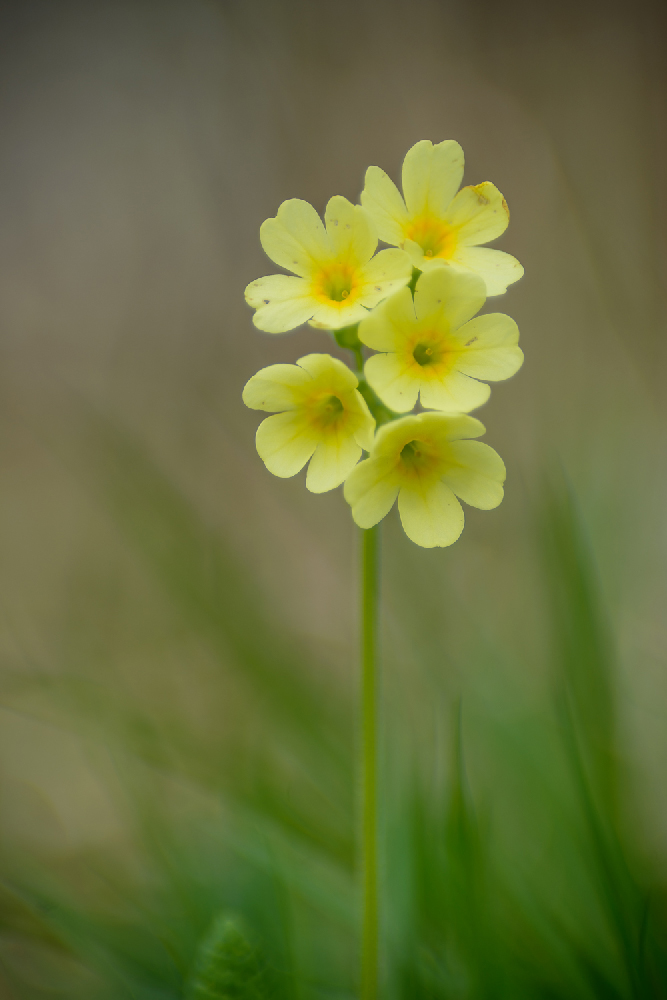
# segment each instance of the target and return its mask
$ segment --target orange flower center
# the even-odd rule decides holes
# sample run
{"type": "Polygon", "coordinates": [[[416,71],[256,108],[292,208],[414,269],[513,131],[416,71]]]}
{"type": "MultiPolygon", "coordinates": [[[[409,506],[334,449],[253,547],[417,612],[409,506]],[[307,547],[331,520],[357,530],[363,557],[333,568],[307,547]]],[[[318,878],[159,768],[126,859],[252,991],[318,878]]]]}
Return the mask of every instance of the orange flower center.
{"type": "Polygon", "coordinates": [[[456,358],[456,353],[444,330],[416,330],[405,344],[404,362],[414,375],[422,380],[435,381],[442,379],[451,370],[456,358]]]}
{"type": "Polygon", "coordinates": [[[426,215],[411,221],[405,228],[405,236],[414,241],[422,248],[425,258],[450,258],[454,253],[456,244],[454,230],[444,222],[432,216],[426,215]]]}
{"type": "Polygon", "coordinates": [[[349,264],[337,262],[322,268],[315,281],[315,295],[328,304],[333,303],[341,303],[348,299],[356,287],[356,269],[349,264]]]}

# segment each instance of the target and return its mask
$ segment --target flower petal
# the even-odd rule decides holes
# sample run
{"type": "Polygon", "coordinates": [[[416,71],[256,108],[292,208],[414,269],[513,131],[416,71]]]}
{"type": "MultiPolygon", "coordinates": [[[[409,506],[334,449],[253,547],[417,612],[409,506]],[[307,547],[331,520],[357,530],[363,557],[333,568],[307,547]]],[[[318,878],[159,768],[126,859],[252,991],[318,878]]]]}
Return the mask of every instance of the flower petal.
{"type": "Polygon", "coordinates": [[[457,231],[457,244],[464,246],[474,246],[494,240],[505,231],[509,222],[509,211],[503,196],[491,182],[484,182],[478,185],[465,187],[458,193],[447,210],[444,220],[457,231]]]}
{"type": "Polygon", "coordinates": [[[301,412],[290,411],[276,414],[264,420],[257,429],[256,444],[258,453],[269,471],[278,477],[285,478],[292,477],[300,471],[314,452],[320,439],[313,433],[301,412]]]}
{"type": "Polygon", "coordinates": [[[381,301],[409,283],[412,273],[412,263],[407,253],[398,249],[385,249],[376,254],[364,267],[360,268],[359,279],[361,285],[359,301],[368,308],[373,308],[381,301]]]}
{"type": "Polygon", "coordinates": [[[360,416],[359,423],[354,432],[354,436],[356,441],[363,449],[370,452],[373,445],[376,423],[375,419],[372,415],[365,401],[359,392],[355,390],[355,396],[359,405],[360,416]]]}
{"type": "Polygon", "coordinates": [[[309,374],[293,364],[277,364],[262,369],[249,380],[243,391],[243,401],[249,408],[271,412],[277,412],[292,409],[297,405],[301,394],[298,390],[310,381],[309,374]]]}
{"type": "Polygon", "coordinates": [[[312,493],[320,493],[328,491],[337,487],[345,480],[357,463],[362,454],[362,449],[350,434],[332,434],[321,440],[309,464],[306,481],[306,486],[312,493]]]}
{"type": "Polygon", "coordinates": [[[370,458],[389,458],[395,463],[404,445],[416,436],[426,414],[409,414],[411,415],[391,421],[380,426],[376,433],[370,458]]]}
{"type": "Polygon", "coordinates": [[[282,203],[275,218],[271,218],[265,221],[260,228],[260,240],[265,253],[278,265],[303,277],[309,276],[318,262],[330,259],[332,255],[332,247],[321,220],[313,207],[308,203],[300,199],[291,199],[282,203]]]}
{"type": "Polygon", "coordinates": [[[397,343],[402,342],[404,332],[408,332],[415,324],[415,310],[411,293],[409,288],[405,287],[395,293],[381,306],[368,315],[359,326],[358,335],[362,343],[378,351],[391,351],[396,349],[397,343]]]}
{"type": "Polygon", "coordinates": [[[366,529],[378,523],[389,511],[395,501],[399,489],[394,474],[396,462],[394,458],[373,458],[360,462],[352,471],[345,482],[344,495],[351,508],[352,517],[357,525],[366,529]]]}
{"type": "Polygon", "coordinates": [[[499,505],[504,495],[503,485],[506,475],[505,465],[499,455],[487,444],[477,441],[455,441],[450,444],[450,452],[454,463],[443,476],[444,481],[454,493],[471,506],[481,509],[492,509],[499,505]]]}
{"type": "Polygon", "coordinates": [[[508,286],[521,278],[524,272],[523,266],[512,256],[504,252],[490,248],[476,247],[460,247],[450,262],[453,267],[459,267],[477,274],[485,280],[488,296],[494,296],[504,293],[508,286]]]}
{"type": "Polygon", "coordinates": [[[297,360],[296,364],[303,369],[314,379],[326,380],[331,389],[346,392],[356,389],[358,380],[352,371],[340,360],[328,354],[314,353],[304,356],[297,360]]]}
{"type": "MultiPolygon", "coordinates": [[[[482,422],[475,417],[470,417],[466,414],[462,413],[455,416],[448,417],[444,431],[444,435],[447,441],[459,441],[463,438],[469,438],[480,437],[486,433],[486,428],[482,422]]],[[[428,413],[424,413],[424,419],[432,415],[428,413]]],[[[437,416],[434,412],[433,417],[437,416]]]]}
{"type": "Polygon", "coordinates": [[[441,217],[454,197],[463,177],[464,163],[463,151],[459,144],[453,140],[446,140],[434,146],[429,140],[422,140],[414,145],[407,153],[403,165],[402,176],[403,190],[408,212],[412,215],[419,215],[425,212],[430,212],[437,217],[441,217]]]}
{"type": "Polygon", "coordinates": [[[414,268],[423,271],[428,269],[435,264],[441,265],[446,263],[442,258],[429,258],[425,257],[423,248],[418,243],[410,239],[406,238],[401,241],[400,246],[408,255],[414,268]]]}
{"type": "Polygon", "coordinates": [[[426,412],[402,417],[382,425],[376,433],[370,458],[388,457],[395,461],[406,443],[413,439],[421,439],[424,434],[433,440],[445,443],[457,440],[478,437],[485,433],[485,427],[478,419],[464,414],[447,414],[439,412],[426,412]]]}
{"type": "Polygon", "coordinates": [[[360,206],[353,205],[343,196],[334,196],[328,202],[325,213],[325,223],[327,232],[337,259],[347,261],[357,265],[362,265],[369,261],[376,249],[378,240],[368,213],[360,206]]]}
{"type": "Polygon", "coordinates": [[[274,333],[286,332],[303,324],[312,316],[319,303],[311,296],[309,283],[302,278],[283,275],[273,275],[257,279],[249,284],[245,291],[246,301],[257,310],[253,317],[253,324],[265,332],[274,333]]]}
{"type": "Polygon", "coordinates": [[[309,325],[317,329],[335,330],[358,323],[367,316],[368,310],[356,301],[349,304],[343,303],[316,303],[309,325]]]}
{"type": "Polygon", "coordinates": [[[401,243],[404,236],[404,227],[408,220],[408,213],[403,199],[396,186],[382,169],[376,166],[370,166],[366,172],[364,188],[361,195],[361,201],[364,208],[369,212],[377,229],[380,239],[387,243],[396,246],[401,243]]]}
{"type": "Polygon", "coordinates": [[[448,546],[457,540],[464,528],[464,515],[461,506],[449,487],[442,482],[437,481],[411,488],[401,487],[398,499],[399,511],[403,527],[408,537],[415,543],[423,547],[448,546]]]}
{"type": "Polygon", "coordinates": [[[518,346],[519,331],[516,322],[508,316],[497,312],[476,317],[456,331],[455,338],[461,345],[462,349],[456,364],[458,371],[475,378],[493,381],[505,380],[517,372],[523,362],[523,353],[518,346]]]}
{"type": "Polygon", "coordinates": [[[448,415],[437,413],[424,413],[416,416],[423,428],[433,435],[449,442],[459,440],[479,437],[485,433],[485,426],[476,418],[465,414],[448,415]]]}
{"type": "Polygon", "coordinates": [[[484,404],[490,396],[490,388],[487,384],[468,377],[455,369],[449,372],[442,381],[425,382],[420,385],[420,400],[423,407],[451,413],[466,413],[484,404]]]}
{"type": "Polygon", "coordinates": [[[368,383],[384,403],[396,412],[407,412],[415,406],[419,390],[419,380],[396,354],[388,353],[374,355],[366,361],[364,371],[368,383]]]}
{"type": "Polygon", "coordinates": [[[416,283],[414,302],[417,317],[421,320],[429,319],[435,321],[442,316],[451,330],[455,330],[474,316],[484,304],[486,297],[484,280],[475,275],[462,273],[447,266],[425,271],[416,283]]]}

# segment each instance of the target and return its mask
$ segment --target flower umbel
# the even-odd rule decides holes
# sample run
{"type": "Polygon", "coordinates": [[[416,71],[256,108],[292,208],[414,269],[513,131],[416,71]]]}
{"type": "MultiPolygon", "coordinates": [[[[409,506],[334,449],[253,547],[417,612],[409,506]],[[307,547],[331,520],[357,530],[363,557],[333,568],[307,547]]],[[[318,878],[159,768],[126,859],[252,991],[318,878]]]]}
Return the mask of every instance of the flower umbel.
{"type": "Polygon", "coordinates": [[[310,354],[298,360],[296,365],[278,364],[260,370],[245,386],[242,398],[248,407],[275,413],[260,424],[256,437],[257,450],[269,471],[284,479],[297,474],[310,459],[306,485],[311,492],[320,493],[333,489],[342,483],[361,457],[362,449],[370,450],[376,424],[357,388],[358,380],[346,365],[327,354],[310,354]]]}
{"type": "Polygon", "coordinates": [[[246,300],[256,311],[253,320],[258,329],[271,333],[283,333],[309,321],[312,326],[333,330],[358,323],[378,303],[410,280],[412,266],[408,254],[399,249],[384,249],[374,256],[377,245],[377,234],[368,213],[360,206],[354,206],[342,196],[335,196],[327,203],[324,226],[313,206],[299,199],[291,199],[281,204],[276,217],[265,221],[260,230],[260,239],[267,256],[294,275],[274,275],[257,279],[248,285],[245,292],[246,300]]]}
{"type": "Polygon", "coordinates": [[[509,211],[504,198],[493,184],[486,182],[458,190],[463,176],[464,156],[460,144],[450,139],[435,145],[423,139],[406,153],[402,171],[403,197],[385,172],[375,165],[368,168],[361,200],[374,221],[381,239],[408,252],[414,266],[420,270],[444,267],[480,275],[485,281],[488,295],[501,294],[524,273],[521,264],[507,253],[479,246],[500,237],[509,223],[509,211]]]}
{"type": "Polygon", "coordinates": [[[413,298],[408,288],[401,289],[375,310],[361,323],[358,333],[361,342],[382,353],[373,356],[365,363],[365,376],[371,387],[385,404],[397,412],[407,412],[415,406],[419,394],[423,407],[450,412],[467,412],[486,402],[491,390],[481,379],[494,381],[507,379],[519,369],[524,356],[518,345],[518,328],[513,319],[499,312],[472,318],[485,302],[485,284],[479,276],[438,268],[424,273],[418,280],[413,298]]]}
{"type": "Polygon", "coordinates": [[[371,528],[387,514],[397,498],[403,528],[410,539],[422,547],[447,546],[457,540],[464,527],[464,514],[457,497],[472,506],[482,509],[492,509],[502,501],[505,470],[504,462],[493,449],[484,443],[469,439],[478,437],[486,431],[481,422],[467,415],[448,415],[441,413],[425,413],[401,418],[380,428],[375,438],[369,457],[354,468],[345,482],[344,495],[352,510],[353,519],[361,528],[371,528]]]}

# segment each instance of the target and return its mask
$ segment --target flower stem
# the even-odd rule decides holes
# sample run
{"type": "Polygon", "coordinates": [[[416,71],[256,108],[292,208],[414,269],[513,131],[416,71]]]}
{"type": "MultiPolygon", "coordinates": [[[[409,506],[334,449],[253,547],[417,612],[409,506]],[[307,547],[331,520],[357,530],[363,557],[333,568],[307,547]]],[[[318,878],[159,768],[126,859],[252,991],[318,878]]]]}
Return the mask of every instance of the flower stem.
{"type": "Polygon", "coordinates": [[[361,973],[361,1000],[376,1000],[378,991],[378,947],[379,929],[378,925],[377,792],[377,749],[378,735],[377,712],[377,637],[378,601],[379,524],[367,530],[362,530],[362,556],[361,560],[362,582],[361,604],[362,718],[361,750],[362,790],[362,875],[363,883],[361,973]]]}

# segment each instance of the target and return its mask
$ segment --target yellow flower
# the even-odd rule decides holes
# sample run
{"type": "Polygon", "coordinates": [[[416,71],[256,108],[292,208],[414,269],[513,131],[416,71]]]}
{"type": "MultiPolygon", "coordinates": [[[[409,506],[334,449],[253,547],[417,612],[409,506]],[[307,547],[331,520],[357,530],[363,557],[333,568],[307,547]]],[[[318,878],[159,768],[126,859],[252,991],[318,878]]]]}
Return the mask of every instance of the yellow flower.
{"type": "Polygon", "coordinates": [[[424,274],[418,280],[413,301],[409,288],[401,289],[369,315],[360,325],[358,335],[363,344],[383,353],[368,358],[365,367],[366,380],[383,402],[396,412],[406,412],[415,406],[419,393],[423,407],[450,412],[467,412],[486,402],[490,393],[490,387],[477,379],[496,381],[508,378],[520,369],[524,355],[518,345],[518,329],[514,320],[504,314],[496,313],[473,317],[485,301],[485,286],[480,277],[436,268],[424,274]]]}
{"type": "Polygon", "coordinates": [[[404,199],[386,173],[375,165],[368,168],[361,200],[375,222],[381,240],[408,251],[415,267],[421,270],[442,267],[479,274],[485,281],[488,295],[500,294],[523,275],[523,268],[517,260],[504,252],[479,246],[501,236],[509,223],[509,211],[503,196],[489,181],[459,190],[464,168],[463,151],[456,141],[446,140],[434,146],[429,140],[421,140],[407,152],[403,165],[402,176],[404,199]]]}
{"type": "Polygon", "coordinates": [[[367,212],[339,195],[329,199],[325,213],[325,228],[313,207],[305,201],[292,198],[281,205],[275,218],[268,219],[261,226],[260,239],[266,254],[276,263],[297,276],[274,275],[257,279],[247,286],[245,293],[248,304],[255,309],[254,322],[259,329],[271,333],[286,332],[308,321],[312,326],[334,330],[357,323],[383,299],[411,280],[412,264],[406,252],[396,249],[386,249],[373,256],[377,247],[377,234],[367,212]]]}
{"type": "Polygon", "coordinates": [[[477,508],[490,510],[502,501],[506,467],[498,454],[486,444],[468,439],[480,436],[486,428],[476,419],[462,414],[422,413],[401,418],[380,428],[375,438],[369,457],[354,468],[345,482],[344,495],[351,507],[354,520],[362,528],[370,528],[388,513],[397,497],[400,516],[405,532],[412,541],[423,547],[446,546],[457,540],[464,526],[464,513],[456,497],[477,508]]]}
{"type": "Polygon", "coordinates": [[[362,449],[370,450],[376,424],[357,388],[358,380],[346,365],[327,354],[310,354],[298,360],[297,365],[277,364],[263,369],[250,379],[243,390],[243,400],[248,407],[275,413],[260,424],[256,437],[257,450],[269,471],[282,478],[293,477],[310,460],[306,482],[307,488],[316,494],[330,490],[342,483],[361,457],[362,449]]]}

